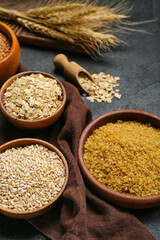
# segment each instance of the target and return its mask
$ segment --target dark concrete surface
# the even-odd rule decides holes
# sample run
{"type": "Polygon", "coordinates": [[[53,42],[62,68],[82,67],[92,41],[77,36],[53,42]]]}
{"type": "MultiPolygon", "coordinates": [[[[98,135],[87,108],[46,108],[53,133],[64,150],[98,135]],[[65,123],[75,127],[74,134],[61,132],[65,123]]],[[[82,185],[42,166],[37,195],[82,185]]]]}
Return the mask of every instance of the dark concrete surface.
{"type": "MultiPolygon", "coordinates": [[[[125,35],[120,35],[121,39],[128,42],[128,45],[121,45],[111,52],[107,52],[101,57],[95,61],[88,56],[80,54],[65,52],[69,59],[77,62],[85,68],[91,73],[98,73],[101,71],[108,73],[114,76],[120,76],[120,86],[119,88],[122,95],[121,100],[113,99],[112,103],[90,103],[85,97],[81,97],[91,110],[94,118],[106,112],[107,112],[119,109],[135,109],[147,111],[160,116],[160,46],[160,21],[158,18],[157,21],[143,25],[136,26],[140,30],[144,29],[148,31],[148,34],[137,32],[131,32],[125,35]]],[[[56,50],[50,50],[37,48],[30,46],[21,46],[21,62],[31,70],[38,70],[53,74],[57,78],[66,80],[62,74],[53,67],[53,59],[57,53],[63,53],[56,50]]],[[[22,239],[29,240],[45,240],[46,238],[29,224],[27,221],[11,219],[7,217],[0,215],[0,240],[18,240],[22,239]]],[[[160,0],[135,0],[131,2],[135,5],[131,13],[131,19],[135,21],[142,21],[152,19],[159,17],[160,9],[160,0]]],[[[155,208],[140,210],[130,210],[135,214],[155,237],[158,240],[160,239],[160,207],[155,208]]]]}

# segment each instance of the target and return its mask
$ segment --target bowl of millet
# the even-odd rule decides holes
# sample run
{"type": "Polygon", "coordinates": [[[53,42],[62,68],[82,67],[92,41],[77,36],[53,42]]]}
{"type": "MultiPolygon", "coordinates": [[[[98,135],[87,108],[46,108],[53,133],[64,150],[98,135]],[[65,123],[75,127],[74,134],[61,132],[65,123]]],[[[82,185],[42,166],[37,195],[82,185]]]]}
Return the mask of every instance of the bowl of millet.
{"type": "Polygon", "coordinates": [[[9,217],[21,219],[31,218],[39,216],[47,212],[50,208],[54,207],[62,195],[67,183],[69,174],[67,161],[61,152],[53,145],[43,140],[31,138],[21,138],[23,139],[18,139],[5,143],[0,146],[0,167],[1,171],[0,178],[0,213],[9,217]]]}
{"type": "Polygon", "coordinates": [[[60,80],[57,79],[53,76],[47,73],[38,71],[28,71],[15,75],[6,81],[1,88],[0,93],[0,106],[2,111],[4,115],[11,123],[17,127],[25,129],[30,129],[34,130],[41,129],[48,127],[57,121],[63,112],[65,107],[66,101],[66,92],[64,87],[60,80]]]}
{"type": "Polygon", "coordinates": [[[78,162],[84,178],[89,187],[99,196],[115,205],[130,208],[140,209],[160,206],[160,126],[160,117],[151,113],[132,109],[126,110],[119,110],[103,114],[92,121],[84,130],[80,138],[78,154],[78,162]]]}
{"type": "Polygon", "coordinates": [[[0,86],[9,78],[15,74],[18,68],[20,60],[20,48],[18,40],[15,34],[10,27],[6,24],[0,21],[0,86]]]}

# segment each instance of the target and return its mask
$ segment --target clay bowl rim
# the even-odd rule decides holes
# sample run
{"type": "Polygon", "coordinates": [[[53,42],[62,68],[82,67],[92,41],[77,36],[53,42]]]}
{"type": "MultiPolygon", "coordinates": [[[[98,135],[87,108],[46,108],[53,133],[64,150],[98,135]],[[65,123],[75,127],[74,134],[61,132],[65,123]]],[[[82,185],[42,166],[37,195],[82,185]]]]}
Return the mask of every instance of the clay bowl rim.
{"type": "MultiPolygon", "coordinates": [[[[90,173],[88,169],[87,169],[83,160],[83,147],[86,140],[92,133],[92,131],[103,125],[108,122],[104,119],[106,119],[112,117],[118,117],[113,121],[108,121],[109,122],[114,122],[118,120],[121,120],[121,115],[125,115],[126,113],[135,116],[138,114],[142,115],[145,119],[150,118],[154,119],[155,121],[160,122],[160,117],[151,113],[143,111],[132,109],[123,109],[121,110],[117,110],[106,113],[101,115],[97,117],[88,124],[83,131],[80,138],[78,152],[78,162],[84,178],[93,191],[95,192],[104,199],[109,201],[116,205],[118,205],[123,207],[139,209],[148,208],[158,206],[160,206],[160,194],[149,196],[134,196],[120,193],[110,189],[106,187],[102,184],[97,181],[90,173]],[[99,125],[100,121],[104,121],[104,123],[100,124],[99,125]],[[143,208],[143,204],[145,205],[143,208]],[[119,202],[120,199],[120,204],[119,202]]],[[[136,118],[132,119],[131,120],[136,121],[136,118]]],[[[129,121],[130,119],[128,118],[129,119],[125,121],[129,121]]],[[[152,126],[154,125],[153,123],[152,126]]]]}
{"type": "Polygon", "coordinates": [[[31,125],[33,123],[42,123],[48,120],[53,118],[65,107],[66,101],[66,91],[62,83],[55,77],[48,73],[40,71],[26,71],[17,74],[8,79],[2,86],[0,90],[0,105],[1,109],[4,114],[5,115],[14,120],[31,125]],[[56,112],[49,116],[38,120],[26,120],[18,118],[14,116],[7,112],[7,111],[4,106],[3,101],[3,97],[6,90],[16,78],[21,77],[23,76],[33,74],[31,73],[36,74],[41,74],[47,77],[49,77],[56,80],[59,84],[62,90],[63,98],[61,106],[58,108],[56,112]],[[9,82],[9,86],[8,84],[9,82]]]}
{"type": "Polygon", "coordinates": [[[11,46],[9,52],[0,60],[0,64],[3,62],[7,61],[7,59],[11,56],[13,51],[14,51],[15,47],[16,36],[15,34],[9,26],[1,21],[0,22],[0,32],[1,32],[8,38],[11,43],[11,46]],[[4,32],[4,28],[6,30],[7,34],[4,32]],[[2,25],[2,30],[1,28],[2,25]]]}
{"type": "Polygon", "coordinates": [[[40,207],[36,209],[28,211],[23,211],[11,210],[6,208],[0,207],[0,213],[10,217],[19,219],[32,218],[43,214],[49,210],[57,201],[61,196],[65,189],[68,181],[69,175],[69,169],[68,164],[66,159],[60,150],[56,147],[50,143],[46,141],[40,139],[34,138],[21,138],[19,139],[12,140],[10,141],[5,143],[0,146],[0,153],[4,152],[4,151],[13,147],[25,146],[33,144],[40,144],[55,152],[59,155],[63,162],[65,167],[65,180],[63,186],[58,194],[54,197],[52,201],[42,207],[40,207]]]}

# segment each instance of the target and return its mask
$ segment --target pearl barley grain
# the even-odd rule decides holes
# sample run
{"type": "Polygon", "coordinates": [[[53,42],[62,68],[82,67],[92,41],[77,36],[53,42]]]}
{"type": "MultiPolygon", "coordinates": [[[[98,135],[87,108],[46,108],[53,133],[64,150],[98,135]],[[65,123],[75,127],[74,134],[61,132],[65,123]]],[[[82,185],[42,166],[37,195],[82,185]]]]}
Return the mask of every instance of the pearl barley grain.
{"type": "Polygon", "coordinates": [[[32,144],[24,147],[20,147],[8,149],[4,152],[0,154],[0,170],[1,174],[0,181],[0,207],[14,210],[19,211],[28,211],[36,209],[42,207],[50,202],[59,192],[62,188],[64,184],[65,178],[65,167],[63,162],[61,158],[53,151],[41,145],[37,144],[32,144]]]}

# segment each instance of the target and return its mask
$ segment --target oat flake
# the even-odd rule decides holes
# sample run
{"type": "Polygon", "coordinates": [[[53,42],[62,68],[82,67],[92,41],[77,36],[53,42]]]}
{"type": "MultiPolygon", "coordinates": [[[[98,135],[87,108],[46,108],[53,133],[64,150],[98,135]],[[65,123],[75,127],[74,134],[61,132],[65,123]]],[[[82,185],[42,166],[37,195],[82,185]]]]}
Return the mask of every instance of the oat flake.
{"type": "Polygon", "coordinates": [[[51,115],[56,112],[61,105],[62,105],[63,97],[62,89],[57,80],[52,78],[46,77],[41,74],[33,74],[29,75],[26,75],[16,79],[6,90],[4,94],[3,101],[4,106],[8,113],[20,119],[29,120],[36,120],[45,118],[51,115]]]}
{"type": "Polygon", "coordinates": [[[114,90],[115,87],[119,86],[119,83],[116,82],[121,79],[118,77],[114,77],[109,74],[106,74],[102,72],[98,73],[100,74],[92,74],[92,78],[94,79],[94,83],[83,73],[80,74],[78,79],[83,89],[86,89],[89,94],[89,96],[88,96],[85,94],[82,95],[87,96],[87,99],[91,101],[92,102],[96,101],[101,102],[106,102],[111,103],[113,98],[115,97],[115,98],[119,99],[121,98],[121,94],[119,93],[119,89],[116,89],[114,90]]]}

